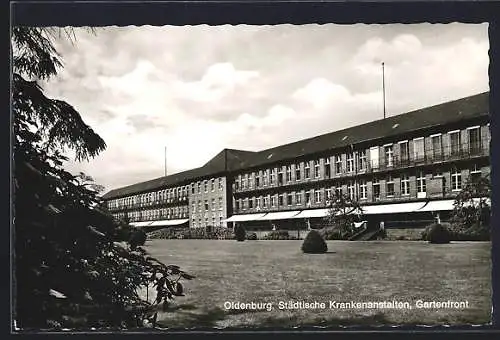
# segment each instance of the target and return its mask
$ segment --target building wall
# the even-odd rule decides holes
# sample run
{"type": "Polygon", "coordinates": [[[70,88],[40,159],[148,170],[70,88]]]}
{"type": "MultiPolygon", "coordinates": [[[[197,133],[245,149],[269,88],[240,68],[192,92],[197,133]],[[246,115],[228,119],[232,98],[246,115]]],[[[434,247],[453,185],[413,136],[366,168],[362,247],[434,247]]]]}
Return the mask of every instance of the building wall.
{"type": "Polygon", "coordinates": [[[333,150],[328,154],[304,156],[282,163],[230,173],[223,176],[202,179],[181,185],[114,199],[107,201],[108,207],[114,216],[118,218],[128,216],[131,221],[139,221],[188,218],[190,227],[226,226],[226,222],[220,222],[233,214],[252,213],[271,211],[312,209],[327,206],[326,191],[340,189],[347,194],[349,181],[354,181],[355,191],[354,198],[365,204],[399,202],[424,198],[417,195],[417,174],[421,171],[425,174],[426,198],[442,198],[453,197],[458,191],[452,189],[452,170],[455,166],[460,172],[463,187],[475,164],[483,176],[490,173],[489,159],[490,135],[489,124],[481,124],[479,132],[481,149],[478,154],[470,154],[469,130],[470,124],[463,123],[462,126],[443,126],[438,130],[416,133],[409,133],[404,136],[385,138],[372,144],[357,145],[339,150],[333,150]],[[428,158],[434,151],[431,136],[441,132],[442,159],[428,158]],[[452,156],[450,131],[459,130],[461,139],[459,156],[452,156]],[[416,145],[415,139],[423,136],[426,158],[419,163],[414,156],[416,145]],[[402,195],[401,190],[401,173],[409,174],[409,195],[402,195]],[[405,163],[401,158],[400,141],[408,140],[409,162],[405,163]],[[393,156],[393,165],[389,166],[385,153],[386,144],[392,144],[393,156]],[[392,176],[394,183],[394,196],[387,196],[387,182],[388,174],[392,176]],[[347,173],[347,155],[352,152],[354,156],[355,170],[347,173]],[[377,178],[380,184],[380,199],[375,199],[373,181],[377,178]],[[366,181],[367,198],[360,198],[360,181],[366,181]],[[364,151],[366,155],[366,167],[360,168],[359,154],[364,151]],[[375,162],[371,162],[371,147],[377,148],[379,155],[375,162]],[[320,177],[315,177],[314,160],[319,160],[320,177]],[[340,156],[342,161],[340,174],[336,170],[336,156],[340,156]],[[291,181],[287,181],[287,166],[291,166],[291,181]],[[283,184],[278,186],[278,175],[281,171],[283,175],[283,184]],[[285,194],[284,204],[278,206],[279,196],[285,194]],[[321,201],[317,203],[315,197],[315,191],[320,191],[321,201]],[[286,204],[289,192],[293,195],[291,205],[286,204]],[[296,166],[300,167],[300,180],[296,178],[296,166]],[[306,192],[311,195],[310,205],[306,200],[306,192]],[[305,176],[306,163],[309,167],[309,177],[305,176]],[[256,177],[260,178],[260,185],[256,188],[256,177]],[[264,206],[264,197],[269,197],[267,206],[264,206]],[[297,201],[296,193],[300,194],[300,205],[297,201]],[[272,196],[276,203],[275,207],[271,205],[272,196]],[[268,173],[266,186],[263,177],[268,173]],[[204,181],[207,181],[207,189],[205,193],[204,181]],[[214,179],[214,191],[210,186],[214,179]],[[246,186],[242,184],[247,176],[246,186]],[[275,175],[271,183],[271,173],[275,175]]]}
{"type": "Polygon", "coordinates": [[[196,181],[190,184],[189,206],[190,210],[190,227],[195,228],[211,226],[226,226],[226,222],[221,222],[227,218],[227,196],[226,183],[227,179],[224,175],[223,177],[214,177],[196,181]],[[205,183],[207,183],[207,190],[205,190],[205,183]],[[215,186],[212,189],[212,180],[215,186]]]}
{"type": "Polygon", "coordinates": [[[188,185],[184,185],[166,188],[160,188],[153,191],[140,193],[130,196],[113,199],[107,201],[107,206],[115,218],[123,218],[127,216],[131,222],[138,221],[148,221],[174,219],[183,219],[188,218],[188,185]]]}
{"type": "Polygon", "coordinates": [[[361,203],[394,202],[428,198],[439,198],[454,197],[459,191],[452,188],[452,171],[455,167],[460,172],[461,186],[463,187],[470,174],[471,168],[475,163],[483,175],[489,174],[489,147],[490,137],[489,126],[485,124],[480,126],[480,151],[476,154],[470,154],[469,125],[465,124],[460,128],[460,154],[452,156],[450,130],[456,130],[456,126],[451,127],[443,126],[440,133],[441,143],[440,151],[434,150],[431,136],[439,133],[435,131],[424,133],[410,137],[404,136],[384,141],[380,141],[375,145],[366,145],[360,148],[353,144],[352,149],[338,151],[308,159],[297,159],[278,165],[264,167],[235,174],[232,186],[234,193],[233,205],[235,214],[283,210],[296,210],[325,207],[327,203],[325,199],[325,190],[340,188],[347,194],[349,181],[354,181],[355,193],[353,198],[358,199],[361,203]],[[280,186],[275,182],[268,185],[259,187],[244,185],[242,180],[245,176],[252,177],[259,173],[263,173],[267,170],[283,169],[285,183],[280,186]],[[273,197],[293,193],[292,205],[285,204],[280,206],[266,206],[253,204],[251,208],[247,202],[268,196],[273,197]],[[425,174],[426,194],[422,196],[417,196],[417,174],[420,170],[425,174]],[[419,163],[415,157],[416,139],[423,137],[425,159],[419,163]],[[399,141],[408,139],[408,162],[402,161],[399,141]],[[409,175],[409,194],[401,194],[401,177],[403,173],[409,175]],[[356,169],[352,172],[347,173],[347,154],[353,152],[356,169]],[[379,151],[378,168],[374,162],[370,162],[370,147],[377,147],[379,151]],[[373,179],[378,177],[380,185],[380,200],[375,199],[373,192],[373,179]],[[366,151],[367,169],[358,168],[360,151],[366,151]],[[393,152],[392,167],[385,154],[385,147],[392,143],[393,152]],[[366,180],[367,199],[360,198],[360,180],[366,180]],[[394,195],[388,195],[387,188],[389,174],[393,177],[394,195]],[[320,159],[320,178],[315,178],[314,161],[320,159]],[[342,173],[336,173],[336,158],[339,154],[342,160],[342,173]],[[286,183],[286,166],[292,166],[292,182],[286,183]],[[295,175],[295,164],[301,167],[301,180],[297,181],[295,175]],[[319,190],[321,194],[321,203],[316,203],[313,191],[319,190]],[[311,205],[306,204],[305,192],[310,192],[312,196],[311,205]],[[330,176],[327,176],[325,166],[327,158],[330,162],[330,176]],[[297,205],[295,193],[301,194],[301,203],[297,205]],[[309,164],[310,176],[306,179],[305,168],[309,164]]]}

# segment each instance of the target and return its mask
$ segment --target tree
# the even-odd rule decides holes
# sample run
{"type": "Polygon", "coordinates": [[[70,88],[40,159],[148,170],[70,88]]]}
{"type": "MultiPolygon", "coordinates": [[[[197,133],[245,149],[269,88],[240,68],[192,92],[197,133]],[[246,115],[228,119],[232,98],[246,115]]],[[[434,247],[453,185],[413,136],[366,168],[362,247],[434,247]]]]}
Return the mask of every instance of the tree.
{"type": "Polygon", "coordinates": [[[340,239],[346,239],[354,233],[354,222],[358,221],[359,217],[362,213],[362,209],[361,206],[357,200],[353,199],[347,194],[335,192],[334,196],[330,204],[326,220],[332,232],[340,234],[340,239]]]}
{"type": "Polygon", "coordinates": [[[490,178],[488,175],[475,178],[469,177],[464,187],[455,198],[453,214],[453,225],[456,232],[466,232],[471,229],[481,230],[485,232],[489,232],[491,208],[490,204],[491,192],[492,191],[490,178]]]}
{"type": "Polygon", "coordinates": [[[193,279],[176,266],[168,266],[148,256],[142,247],[133,248],[118,234],[119,224],[102,208],[103,202],[98,195],[102,187],[96,186],[91,177],[81,173],[75,176],[64,170],[63,163],[67,158],[62,154],[67,150],[74,151],[76,160],[86,160],[96,156],[107,147],[104,140],[85,123],[78,112],[69,104],[60,100],[47,98],[38,82],[55,75],[63,63],[53,45],[53,39],[60,30],[44,28],[13,27],[11,41],[13,70],[12,81],[12,94],[14,170],[14,219],[14,271],[15,321],[18,328],[25,328],[96,327],[104,326],[133,327],[141,326],[150,313],[154,304],[166,303],[175,296],[183,295],[180,279],[193,279]],[[155,284],[158,293],[156,301],[150,303],[139,294],[139,288],[155,284]]]}

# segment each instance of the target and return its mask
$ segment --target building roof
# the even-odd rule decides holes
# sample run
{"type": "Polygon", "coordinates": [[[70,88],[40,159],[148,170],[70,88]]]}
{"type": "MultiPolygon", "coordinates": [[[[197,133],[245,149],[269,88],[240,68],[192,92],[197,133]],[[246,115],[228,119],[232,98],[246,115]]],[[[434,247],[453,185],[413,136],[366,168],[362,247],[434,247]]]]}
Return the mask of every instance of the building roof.
{"type": "Polygon", "coordinates": [[[231,149],[223,150],[201,167],[112,190],[105,194],[102,198],[107,199],[122,197],[177,185],[184,185],[194,180],[223,173],[227,171],[236,171],[292,159],[302,156],[324,152],[328,150],[335,149],[383,138],[405,134],[410,132],[478,117],[489,116],[489,91],[479,94],[398,115],[393,116],[303,140],[256,152],[231,149]]]}
{"type": "Polygon", "coordinates": [[[237,166],[240,170],[296,158],[301,156],[324,152],[330,150],[393,136],[400,136],[410,132],[441,125],[489,115],[489,91],[479,94],[421,109],[389,117],[310,138],[264,150],[251,155],[245,159],[237,166]]]}
{"type": "Polygon", "coordinates": [[[201,167],[161,177],[147,181],[138,183],[112,190],[103,195],[103,199],[108,199],[128,196],[134,194],[151,191],[157,189],[170,187],[178,185],[185,185],[193,180],[222,173],[236,167],[236,165],[241,164],[245,157],[255,152],[242,150],[228,149],[224,149],[201,167]]]}

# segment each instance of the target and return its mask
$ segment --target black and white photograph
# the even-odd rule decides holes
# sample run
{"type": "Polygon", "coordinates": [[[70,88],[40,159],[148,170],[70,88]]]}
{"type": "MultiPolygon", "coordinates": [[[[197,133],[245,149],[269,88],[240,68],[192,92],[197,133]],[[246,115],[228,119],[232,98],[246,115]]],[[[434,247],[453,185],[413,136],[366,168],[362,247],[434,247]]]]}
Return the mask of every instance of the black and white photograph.
{"type": "Polygon", "coordinates": [[[70,330],[170,330],[295,329],[303,327],[338,329],[354,326],[450,326],[491,324],[492,298],[490,218],[491,206],[488,24],[325,24],[50,27],[13,26],[11,30],[13,155],[13,320],[15,330],[59,331],[70,330]]]}

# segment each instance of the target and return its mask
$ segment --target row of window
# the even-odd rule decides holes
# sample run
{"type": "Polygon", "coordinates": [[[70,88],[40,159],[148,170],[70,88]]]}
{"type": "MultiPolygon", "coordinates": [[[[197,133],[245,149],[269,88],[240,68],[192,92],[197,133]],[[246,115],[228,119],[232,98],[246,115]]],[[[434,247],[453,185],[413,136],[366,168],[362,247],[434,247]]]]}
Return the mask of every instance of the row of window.
{"type": "Polygon", "coordinates": [[[220,192],[221,191],[223,190],[224,186],[223,178],[217,178],[219,179],[212,178],[212,179],[201,181],[191,184],[191,192],[192,194],[201,193],[203,192],[208,193],[209,191],[214,192],[216,189],[216,181],[217,183],[217,188],[220,192]]]}
{"type": "MultiPolygon", "coordinates": [[[[189,186],[181,186],[179,187],[161,190],[123,198],[116,199],[108,201],[108,208],[120,208],[140,204],[146,204],[156,202],[160,203],[162,202],[174,200],[180,198],[187,199],[188,195],[189,186]]],[[[212,179],[191,184],[191,191],[193,194],[202,192],[215,191],[216,189],[216,181],[218,190],[223,190],[223,178],[216,179],[212,178],[212,179]]]]}
{"type": "Polygon", "coordinates": [[[188,217],[188,206],[181,206],[183,207],[165,208],[151,209],[139,211],[132,211],[127,213],[131,221],[137,221],[155,219],[173,219],[183,217],[188,217]]]}
{"type": "MultiPolygon", "coordinates": [[[[370,168],[378,168],[382,162],[386,167],[394,166],[397,152],[397,160],[403,163],[412,159],[418,161],[428,157],[437,161],[441,161],[441,156],[445,154],[460,156],[463,149],[460,130],[448,132],[449,138],[449,151],[445,152],[442,140],[442,134],[435,134],[430,136],[430,147],[426,148],[424,137],[414,138],[412,142],[413,158],[410,157],[410,144],[408,140],[387,144],[382,147],[383,154],[379,156],[380,147],[371,147],[367,158],[367,150],[361,150],[349,152],[344,155],[336,155],[332,157],[334,174],[362,172],[370,168]]],[[[332,170],[331,157],[326,157],[311,161],[301,162],[280,167],[237,176],[235,180],[235,189],[250,189],[277,185],[314,178],[330,178],[332,170]]],[[[479,152],[482,147],[479,125],[467,129],[468,143],[466,143],[469,154],[479,152]]]]}
{"type": "Polygon", "coordinates": [[[222,212],[220,212],[218,217],[217,217],[214,212],[211,217],[211,219],[207,214],[203,219],[200,217],[196,218],[196,216],[192,216],[191,222],[191,226],[194,228],[207,226],[211,225],[212,226],[220,226],[220,227],[224,226],[224,216],[222,212]]]}
{"type": "Polygon", "coordinates": [[[223,210],[224,205],[222,197],[218,197],[218,204],[216,204],[216,199],[214,198],[211,199],[211,204],[209,204],[209,200],[208,199],[204,200],[204,204],[202,206],[202,201],[198,199],[197,203],[195,202],[192,203],[192,212],[199,212],[208,211],[210,210],[215,211],[216,209],[221,210],[223,210]]]}
{"type": "Polygon", "coordinates": [[[146,204],[156,202],[160,203],[177,199],[182,198],[187,199],[188,191],[188,185],[179,187],[161,190],[132,196],[108,201],[108,208],[117,208],[128,207],[139,204],[146,204]]]}
{"type": "MultiPolygon", "coordinates": [[[[257,209],[264,208],[277,208],[283,206],[304,205],[308,206],[312,204],[328,204],[333,197],[333,193],[342,194],[345,186],[340,184],[329,188],[315,188],[304,191],[283,193],[249,198],[244,198],[235,199],[235,210],[257,209]]],[[[381,187],[382,183],[380,178],[374,177],[369,184],[366,179],[350,180],[346,184],[347,193],[351,199],[364,200],[368,199],[368,185],[371,185],[373,199],[381,199],[381,187]]],[[[462,172],[454,166],[450,172],[450,189],[453,191],[460,191],[463,185],[462,172]]],[[[427,178],[426,173],[419,170],[414,178],[417,195],[427,193],[427,178]]],[[[400,173],[398,183],[400,196],[410,196],[410,177],[408,173],[400,173]]],[[[385,196],[389,198],[395,196],[396,182],[392,174],[388,174],[384,179],[385,192],[385,196]]],[[[473,171],[471,171],[471,175],[480,175],[481,171],[475,166],[473,171]]],[[[442,173],[435,173],[434,178],[442,177],[442,173]]]]}

